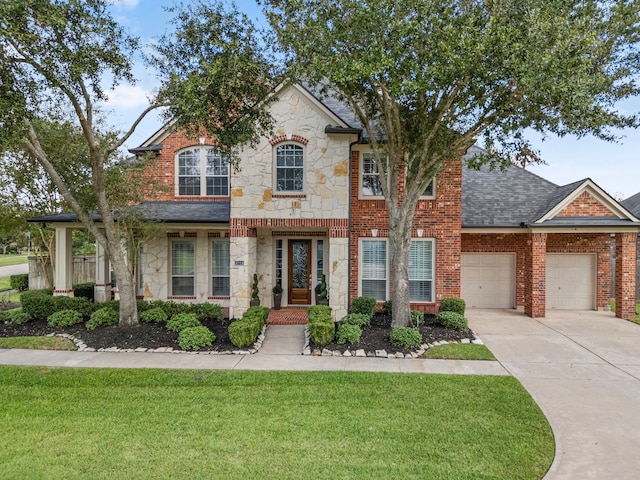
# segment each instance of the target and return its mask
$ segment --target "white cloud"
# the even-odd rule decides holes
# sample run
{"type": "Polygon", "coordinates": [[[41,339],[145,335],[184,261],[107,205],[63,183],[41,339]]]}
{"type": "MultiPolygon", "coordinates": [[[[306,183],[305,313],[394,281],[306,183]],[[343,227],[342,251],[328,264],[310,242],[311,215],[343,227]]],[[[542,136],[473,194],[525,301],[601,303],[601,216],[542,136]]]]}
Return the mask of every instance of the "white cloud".
{"type": "Polygon", "coordinates": [[[133,9],[138,5],[139,1],[140,0],[111,0],[111,4],[115,7],[121,9],[129,10],[133,9]]]}
{"type": "Polygon", "coordinates": [[[138,86],[124,85],[118,85],[111,91],[107,92],[108,99],[107,104],[111,107],[119,109],[135,109],[149,104],[148,96],[150,95],[150,92],[138,86]]]}

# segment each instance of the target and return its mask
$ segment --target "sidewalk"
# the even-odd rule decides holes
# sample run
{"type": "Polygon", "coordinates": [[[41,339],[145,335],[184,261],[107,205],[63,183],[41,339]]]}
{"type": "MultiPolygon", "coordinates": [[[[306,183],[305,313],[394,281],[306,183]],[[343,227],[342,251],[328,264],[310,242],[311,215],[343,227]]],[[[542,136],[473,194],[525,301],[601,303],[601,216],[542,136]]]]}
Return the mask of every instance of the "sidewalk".
{"type": "Polygon", "coordinates": [[[264,342],[258,353],[251,355],[213,355],[201,353],[91,352],[0,349],[0,364],[9,365],[31,365],[56,367],[109,368],[155,368],[178,369],[244,370],[348,371],[373,371],[403,373],[418,373],[480,375],[509,375],[498,362],[418,359],[397,359],[362,357],[337,357],[301,355],[304,342],[304,326],[286,326],[272,325],[267,328],[264,342]]]}

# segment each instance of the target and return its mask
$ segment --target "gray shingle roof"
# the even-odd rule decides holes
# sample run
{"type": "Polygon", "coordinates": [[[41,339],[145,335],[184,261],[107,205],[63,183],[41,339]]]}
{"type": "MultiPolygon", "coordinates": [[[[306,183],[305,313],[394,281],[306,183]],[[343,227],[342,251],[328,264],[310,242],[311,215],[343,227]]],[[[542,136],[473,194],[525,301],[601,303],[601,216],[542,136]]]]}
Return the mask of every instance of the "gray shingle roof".
{"type": "Polygon", "coordinates": [[[634,195],[622,201],[621,204],[635,216],[640,218],[640,191],[634,195]]]}
{"type": "Polygon", "coordinates": [[[462,176],[462,227],[511,227],[518,226],[522,223],[528,224],[534,218],[536,213],[558,189],[556,185],[528,171],[516,166],[509,166],[504,171],[499,169],[491,170],[486,165],[477,170],[464,166],[462,176]]]}
{"type": "MultiPolygon", "coordinates": [[[[178,202],[164,201],[162,202],[144,202],[138,207],[146,220],[168,223],[228,223],[230,216],[230,201],[206,202],[178,202]]],[[[33,217],[27,220],[34,223],[55,223],[78,222],[78,216],[74,213],[63,213],[33,217]]],[[[100,222],[102,218],[97,214],[93,214],[93,221],[100,222]]]]}

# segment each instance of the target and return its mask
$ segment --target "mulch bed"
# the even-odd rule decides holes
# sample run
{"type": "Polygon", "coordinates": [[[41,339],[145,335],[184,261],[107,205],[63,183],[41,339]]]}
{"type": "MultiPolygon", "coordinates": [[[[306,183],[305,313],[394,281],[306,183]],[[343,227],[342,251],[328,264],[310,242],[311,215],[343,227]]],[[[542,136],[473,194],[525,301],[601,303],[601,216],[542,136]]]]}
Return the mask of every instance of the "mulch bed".
{"type": "MultiPolygon", "coordinates": [[[[154,349],[162,347],[170,347],[176,350],[181,350],[178,344],[178,334],[166,329],[163,324],[149,323],[141,323],[135,327],[121,327],[117,326],[101,327],[94,330],[88,330],[81,324],[63,328],[49,326],[45,320],[39,320],[20,325],[7,325],[0,322],[0,337],[25,336],[44,336],[52,333],[61,334],[66,333],[82,340],[87,346],[97,350],[115,347],[119,349],[132,349],[141,348],[154,349]]],[[[331,343],[324,347],[332,351],[339,351],[343,353],[347,350],[354,352],[360,348],[368,352],[383,350],[389,353],[393,352],[410,353],[410,350],[396,348],[388,341],[391,330],[391,317],[378,312],[372,319],[370,327],[365,327],[360,342],[354,345],[331,343]]],[[[447,329],[436,323],[434,315],[425,315],[425,324],[419,327],[425,344],[444,340],[456,343],[465,338],[474,339],[473,331],[463,332],[447,329]]],[[[228,334],[229,318],[222,321],[204,321],[203,325],[210,329],[217,338],[211,347],[204,347],[201,351],[231,352],[238,349],[230,341],[228,334]]],[[[19,307],[19,303],[0,305],[0,310],[19,307]]]]}
{"type": "MultiPolygon", "coordinates": [[[[411,350],[399,348],[392,345],[388,338],[391,331],[391,316],[378,313],[373,316],[370,327],[364,327],[360,342],[356,344],[340,344],[333,342],[324,347],[329,350],[343,353],[347,350],[354,352],[360,348],[370,353],[379,350],[384,350],[388,353],[394,353],[399,352],[405,354],[410,353],[411,350]]],[[[435,315],[426,314],[425,317],[425,323],[419,327],[421,333],[423,338],[423,343],[431,343],[438,341],[459,342],[463,339],[467,338],[471,340],[475,338],[472,331],[462,332],[445,328],[435,321],[435,315]]],[[[312,345],[311,348],[319,348],[312,345]]]]}

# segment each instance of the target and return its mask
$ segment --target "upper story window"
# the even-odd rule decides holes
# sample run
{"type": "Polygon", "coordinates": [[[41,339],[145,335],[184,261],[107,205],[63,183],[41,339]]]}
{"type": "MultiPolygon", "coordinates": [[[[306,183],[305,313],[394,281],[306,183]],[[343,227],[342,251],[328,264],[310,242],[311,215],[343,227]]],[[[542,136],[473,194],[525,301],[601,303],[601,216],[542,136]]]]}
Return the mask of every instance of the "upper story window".
{"type": "Polygon", "coordinates": [[[281,192],[302,192],[304,185],[304,150],[301,146],[293,144],[284,144],[276,147],[276,191],[281,192]]]}
{"type": "MultiPolygon", "coordinates": [[[[380,176],[376,162],[375,157],[373,153],[368,152],[363,154],[362,158],[361,177],[361,197],[383,197],[380,176]]],[[[421,196],[433,198],[435,196],[434,179],[432,179],[421,196]]]]}
{"type": "Polygon", "coordinates": [[[182,196],[229,196],[229,161],[213,148],[197,147],[181,151],[177,156],[177,195],[182,196]]]}

